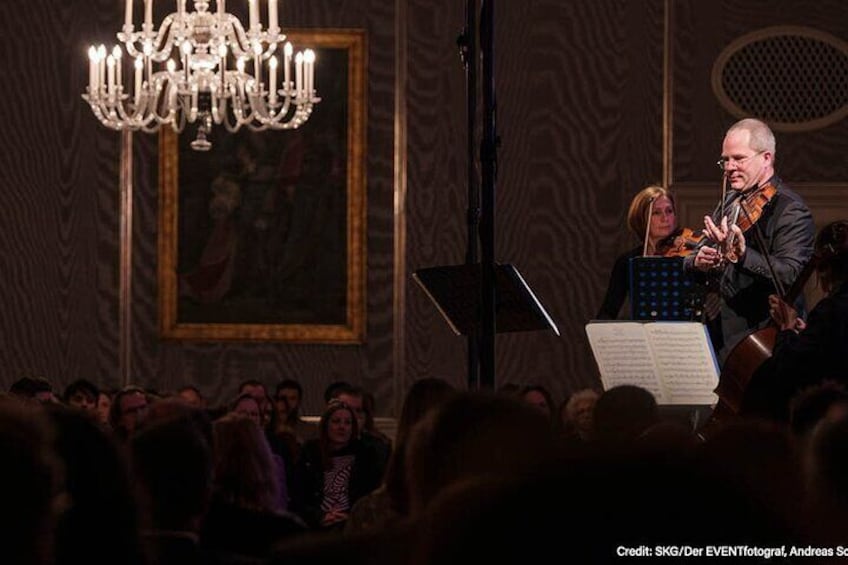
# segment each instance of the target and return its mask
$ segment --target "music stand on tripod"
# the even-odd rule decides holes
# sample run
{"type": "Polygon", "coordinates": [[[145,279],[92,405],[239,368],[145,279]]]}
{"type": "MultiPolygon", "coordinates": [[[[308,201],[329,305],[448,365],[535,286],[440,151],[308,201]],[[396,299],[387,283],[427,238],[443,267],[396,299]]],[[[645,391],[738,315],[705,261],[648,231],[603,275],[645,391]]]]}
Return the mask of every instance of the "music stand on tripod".
{"type": "MultiPolygon", "coordinates": [[[[479,315],[481,269],[478,263],[418,269],[412,276],[429,297],[456,335],[468,335],[478,324],[479,315]]],[[[496,333],[546,330],[550,329],[559,337],[557,326],[514,265],[510,264],[498,264],[495,269],[496,311],[496,333]]]]}

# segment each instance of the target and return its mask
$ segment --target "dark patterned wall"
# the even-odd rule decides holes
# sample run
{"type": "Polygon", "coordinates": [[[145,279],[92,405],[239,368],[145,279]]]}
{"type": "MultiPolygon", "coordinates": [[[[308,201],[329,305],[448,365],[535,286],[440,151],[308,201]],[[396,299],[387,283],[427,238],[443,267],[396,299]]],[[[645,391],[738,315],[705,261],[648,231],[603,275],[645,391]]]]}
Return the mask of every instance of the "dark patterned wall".
{"type": "MultiPolygon", "coordinates": [[[[545,333],[503,335],[497,339],[497,384],[537,382],[548,386],[559,400],[575,388],[597,384],[583,328],[598,307],[614,257],[633,244],[622,223],[631,195],[646,184],[663,179],[663,1],[536,0],[496,3],[496,70],[500,143],[497,191],[497,260],[516,264],[561,329],[561,338],[545,333]]],[[[319,410],[322,390],[333,379],[346,378],[374,391],[381,414],[393,415],[410,381],[433,374],[465,383],[465,339],[453,335],[409,275],[417,268],[462,262],[465,249],[466,172],[464,76],[455,41],[464,23],[464,2],[411,0],[399,3],[406,27],[408,195],[405,204],[406,243],[403,366],[393,366],[394,202],[395,1],[294,0],[282,3],[284,25],[299,27],[359,27],[368,30],[368,311],[367,342],[360,346],[163,342],[158,338],[156,279],[156,137],[135,135],[136,182],[133,281],[133,380],[162,391],[184,382],[197,382],[214,401],[230,398],[241,378],[257,378],[271,384],[284,374],[297,377],[307,386],[307,412],[319,410]]],[[[0,385],[4,389],[21,374],[42,374],[61,385],[81,376],[107,386],[118,387],[119,135],[100,126],[80,98],[87,80],[85,52],[89,42],[113,43],[124,3],[117,0],[0,2],[0,47],[6,55],[6,84],[0,106],[5,131],[0,142],[0,290],[3,296],[0,326],[0,385]]],[[[705,74],[725,43],[759,26],[804,23],[846,39],[843,3],[733,0],[716,3],[668,0],[673,5],[675,182],[709,183],[723,127],[733,119],[715,103],[705,74]]],[[[787,177],[844,183],[845,122],[820,132],[783,138],[784,155],[798,150],[796,163],[783,156],[787,177]]],[[[684,194],[681,202],[695,216],[705,205],[684,194]]]]}
{"type": "MultiPolygon", "coordinates": [[[[501,139],[496,196],[496,260],[516,265],[561,329],[561,338],[547,331],[497,336],[496,383],[544,383],[559,400],[576,387],[595,385],[594,367],[583,326],[596,312],[613,258],[629,242],[622,228],[623,208],[638,187],[661,177],[662,77],[662,2],[562,2],[497,2],[495,47],[498,130],[501,139]]],[[[466,191],[465,178],[464,77],[453,41],[463,22],[463,2],[446,11],[435,11],[424,1],[410,3],[410,34],[408,238],[407,264],[409,269],[462,262],[466,243],[465,226],[466,191]]],[[[466,379],[465,339],[453,335],[421,291],[410,282],[407,291],[407,374],[415,377],[428,374],[448,375],[460,383],[466,379]]]]}

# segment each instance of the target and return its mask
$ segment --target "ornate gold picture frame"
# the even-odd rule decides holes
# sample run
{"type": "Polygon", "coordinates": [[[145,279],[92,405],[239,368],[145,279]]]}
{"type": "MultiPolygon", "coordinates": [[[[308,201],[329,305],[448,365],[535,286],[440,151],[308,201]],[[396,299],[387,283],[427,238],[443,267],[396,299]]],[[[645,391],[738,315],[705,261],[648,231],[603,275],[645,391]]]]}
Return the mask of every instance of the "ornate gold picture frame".
{"type": "Polygon", "coordinates": [[[212,131],[212,151],[199,153],[189,148],[195,129],[189,125],[180,136],[164,127],[159,140],[159,261],[158,270],[161,337],[184,340],[243,340],[311,343],[361,343],[365,337],[366,298],[365,285],[366,245],[366,36],[363,30],[292,30],[287,34],[296,49],[311,48],[316,52],[315,87],[322,101],[316,105],[309,120],[297,130],[228,132],[222,125],[212,131]]]}

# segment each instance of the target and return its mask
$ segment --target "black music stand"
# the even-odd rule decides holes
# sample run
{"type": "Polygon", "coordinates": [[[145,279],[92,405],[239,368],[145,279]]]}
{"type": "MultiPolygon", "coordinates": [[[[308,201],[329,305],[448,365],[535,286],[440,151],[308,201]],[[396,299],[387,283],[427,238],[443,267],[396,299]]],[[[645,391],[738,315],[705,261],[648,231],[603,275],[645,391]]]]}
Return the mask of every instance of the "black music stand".
{"type": "Polygon", "coordinates": [[[646,256],[631,258],[630,263],[630,279],[631,319],[636,320],[675,321],[698,321],[702,318],[705,289],[703,285],[696,282],[693,275],[684,270],[682,257],[662,257],[646,256]]]}
{"type": "MultiPolygon", "coordinates": [[[[420,269],[414,272],[413,277],[434,303],[456,335],[467,335],[478,324],[479,316],[481,268],[478,263],[420,269]]],[[[557,336],[561,335],[556,325],[516,268],[510,264],[498,264],[495,271],[496,309],[496,333],[546,330],[551,328],[557,336]]]]}

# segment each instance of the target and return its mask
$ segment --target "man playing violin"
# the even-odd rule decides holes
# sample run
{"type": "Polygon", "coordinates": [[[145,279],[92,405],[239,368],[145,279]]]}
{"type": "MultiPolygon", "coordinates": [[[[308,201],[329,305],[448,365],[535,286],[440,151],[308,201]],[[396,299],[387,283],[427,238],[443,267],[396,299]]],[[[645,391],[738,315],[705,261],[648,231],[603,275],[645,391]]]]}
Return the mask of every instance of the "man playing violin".
{"type": "Polygon", "coordinates": [[[720,336],[714,336],[714,341],[721,345],[719,356],[722,362],[737,343],[749,333],[766,325],[770,319],[768,297],[779,289],[790,287],[811,257],[815,230],[811,213],[799,195],[789,189],[775,173],[775,137],[765,122],[754,119],[743,119],[730,127],[725,136],[718,165],[722,169],[724,181],[730,188],[724,196],[715,220],[708,216],[704,218],[705,232],[713,244],[702,246],[697,253],[686,258],[685,265],[688,270],[698,270],[719,276],[719,287],[722,300],[720,336]]]}

